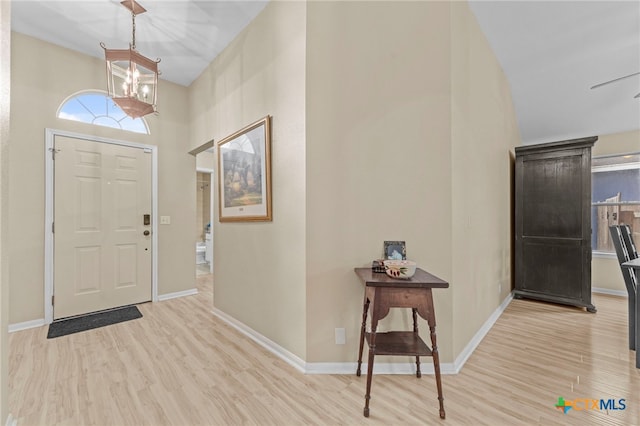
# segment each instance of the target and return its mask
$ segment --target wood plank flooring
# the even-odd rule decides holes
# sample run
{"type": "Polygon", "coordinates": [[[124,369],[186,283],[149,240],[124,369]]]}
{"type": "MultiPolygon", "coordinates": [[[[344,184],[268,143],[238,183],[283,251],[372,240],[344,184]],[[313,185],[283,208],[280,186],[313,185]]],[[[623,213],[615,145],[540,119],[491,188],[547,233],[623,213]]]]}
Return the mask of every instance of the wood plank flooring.
{"type": "Polygon", "coordinates": [[[144,318],[77,334],[46,340],[47,326],[10,334],[10,411],[21,425],[407,425],[420,424],[467,425],[640,425],[640,371],[634,367],[634,352],[627,350],[626,299],[595,295],[596,315],[578,309],[524,300],[513,301],[465,365],[460,374],[442,376],[447,420],[439,420],[436,389],[433,376],[376,375],[372,383],[371,418],[362,417],[366,378],[353,375],[303,375],[211,314],[212,288],[209,276],[198,277],[199,295],[139,306],[144,318]],[[626,410],[570,410],[566,415],[554,407],[560,395],[569,401],[577,398],[626,400],[626,410]]]}

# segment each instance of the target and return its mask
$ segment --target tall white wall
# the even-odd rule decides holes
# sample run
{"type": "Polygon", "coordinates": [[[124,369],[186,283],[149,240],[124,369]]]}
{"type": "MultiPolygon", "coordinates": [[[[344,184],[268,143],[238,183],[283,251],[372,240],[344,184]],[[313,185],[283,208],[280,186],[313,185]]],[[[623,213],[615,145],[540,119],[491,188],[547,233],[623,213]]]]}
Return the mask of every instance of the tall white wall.
{"type": "MultiPolygon", "coordinates": [[[[355,361],[363,290],[352,269],[381,256],[383,240],[406,240],[408,256],[424,268],[451,282],[451,289],[434,291],[442,362],[451,362],[508,294],[511,286],[511,149],[520,142],[506,80],[466,4],[443,2],[272,2],[190,87],[191,134],[193,148],[213,138],[217,141],[264,115],[273,114],[273,143],[274,223],[232,224],[215,222],[215,306],[308,362],[342,362],[355,361]],[[334,328],[346,328],[347,345],[334,345],[334,328]],[[461,263],[458,249],[469,255],[469,264],[461,263]]],[[[409,319],[406,313],[392,313],[381,328],[406,327],[409,319]]]]}
{"type": "Polygon", "coordinates": [[[282,346],[301,358],[305,359],[305,267],[305,66],[306,2],[274,2],[269,3],[247,28],[224,50],[189,88],[191,141],[193,149],[212,139],[218,141],[266,115],[272,115],[272,191],[273,221],[253,223],[219,223],[217,199],[214,210],[214,306],[282,346]]]}
{"type": "Polygon", "coordinates": [[[459,354],[483,324],[511,291],[512,282],[513,198],[512,189],[514,148],[521,143],[509,86],[504,73],[466,2],[451,3],[452,124],[451,133],[452,155],[451,171],[452,177],[452,203],[451,212],[453,228],[451,257],[453,264],[453,289],[454,353],[459,354]]]}
{"type": "MultiPolygon", "coordinates": [[[[306,207],[307,362],[356,361],[364,289],[353,272],[354,267],[369,267],[372,260],[382,257],[384,240],[405,240],[408,256],[423,268],[447,280],[451,280],[451,117],[450,10],[447,2],[309,2],[307,19],[306,142],[306,207]],[[347,345],[335,345],[334,331],[337,327],[346,329],[347,345]]],[[[451,361],[451,289],[434,290],[441,358],[445,362],[451,361]]],[[[408,312],[393,312],[380,325],[381,329],[408,327],[408,312]]],[[[420,330],[429,332],[424,321],[420,330]]]]}

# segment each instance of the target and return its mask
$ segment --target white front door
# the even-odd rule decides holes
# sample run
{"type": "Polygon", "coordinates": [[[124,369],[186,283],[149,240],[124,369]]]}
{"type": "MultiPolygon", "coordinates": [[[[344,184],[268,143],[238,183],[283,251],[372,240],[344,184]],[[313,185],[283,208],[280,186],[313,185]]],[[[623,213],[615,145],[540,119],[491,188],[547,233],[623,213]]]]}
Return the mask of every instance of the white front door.
{"type": "Polygon", "coordinates": [[[54,297],[53,312],[56,319],[148,301],[152,299],[152,243],[150,218],[152,206],[151,177],[152,155],[144,149],[56,135],[54,141],[54,297]]]}

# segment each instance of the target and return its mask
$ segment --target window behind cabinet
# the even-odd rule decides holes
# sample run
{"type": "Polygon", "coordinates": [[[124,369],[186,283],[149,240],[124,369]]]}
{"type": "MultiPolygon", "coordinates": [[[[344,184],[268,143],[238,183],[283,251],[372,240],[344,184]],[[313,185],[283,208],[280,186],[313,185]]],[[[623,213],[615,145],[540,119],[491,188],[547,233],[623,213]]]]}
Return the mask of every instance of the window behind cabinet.
{"type": "Polygon", "coordinates": [[[609,231],[609,226],[614,225],[625,224],[631,227],[635,242],[640,240],[640,153],[600,157],[592,158],[592,248],[594,252],[605,253],[615,253],[609,231]]]}

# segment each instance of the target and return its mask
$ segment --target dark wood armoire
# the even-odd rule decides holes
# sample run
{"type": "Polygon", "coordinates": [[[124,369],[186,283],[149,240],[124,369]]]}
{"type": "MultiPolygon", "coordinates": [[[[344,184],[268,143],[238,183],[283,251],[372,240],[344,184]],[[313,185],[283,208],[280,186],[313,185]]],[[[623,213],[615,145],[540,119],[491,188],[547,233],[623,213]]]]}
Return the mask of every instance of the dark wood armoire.
{"type": "Polygon", "coordinates": [[[585,138],[516,147],[515,182],[515,297],[523,297],[587,308],[588,312],[596,312],[591,300],[591,150],[598,137],[585,138]]]}

